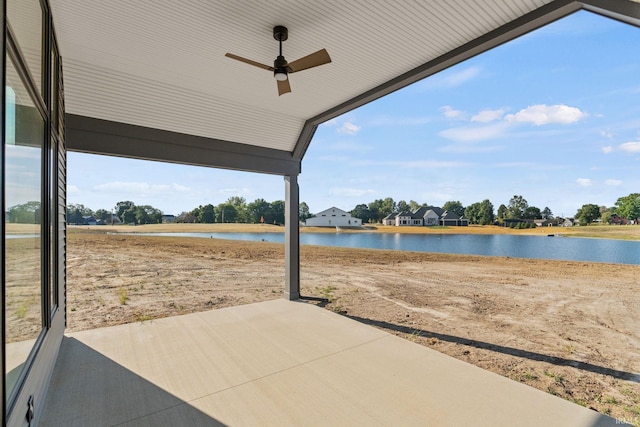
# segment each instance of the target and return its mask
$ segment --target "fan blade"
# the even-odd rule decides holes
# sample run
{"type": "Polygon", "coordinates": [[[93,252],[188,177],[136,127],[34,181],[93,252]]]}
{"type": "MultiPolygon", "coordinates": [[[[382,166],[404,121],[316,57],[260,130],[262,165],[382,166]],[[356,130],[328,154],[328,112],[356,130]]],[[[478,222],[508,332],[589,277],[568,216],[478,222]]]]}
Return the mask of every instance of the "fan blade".
{"type": "Polygon", "coordinates": [[[279,96],[283,95],[283,94],[291,92],[291,88],[288,79],[281,81],[277,81],[277,84],[279,96]]]}
{"type": "Polygon", "coordinates": [[[300,71],[321,65],[331,62],[331,59],[326,49],[321,49],[321,50],[294,61],[288,64],[290,72],[295,72],[300,71]]]}
{"type": "Polygon", "coordinates": [[[274,71],[274,68],[270,66],[253,61],[236,55],[230,53],[226,53],[225,56],[245,63],[264,69],[270,71],[274,71]]]}

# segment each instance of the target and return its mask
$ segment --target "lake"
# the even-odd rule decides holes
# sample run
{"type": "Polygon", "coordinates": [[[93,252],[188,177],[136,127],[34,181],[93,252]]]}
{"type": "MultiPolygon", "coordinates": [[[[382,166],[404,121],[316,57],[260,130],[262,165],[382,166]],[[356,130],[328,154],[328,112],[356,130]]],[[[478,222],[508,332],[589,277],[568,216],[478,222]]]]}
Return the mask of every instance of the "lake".
{"type": "MultiPolygon", "coordinates": [[[[300,233],[300,240],[302,245],[313,245],[411,251],[511,257],[615,263],[640,265],[640,241],[630,241],[603,239],[536,236],[457,234],[412,234],[390,233],[300,233]]],[[[131,233],[141,235],[227,239],[236,240],[265,241],[283,243],[284,233],[131,233]]]]}

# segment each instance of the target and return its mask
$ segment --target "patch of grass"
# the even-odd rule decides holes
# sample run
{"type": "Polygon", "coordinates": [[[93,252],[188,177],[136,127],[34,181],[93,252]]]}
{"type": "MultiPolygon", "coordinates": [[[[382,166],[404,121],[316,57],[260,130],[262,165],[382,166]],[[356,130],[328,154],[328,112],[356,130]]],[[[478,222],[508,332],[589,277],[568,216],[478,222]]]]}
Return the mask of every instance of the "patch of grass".
{"type": "Polygon", "coordinates": [[[146,321],[148,321],[152,320],[152,317],[150,315],[141,313],[137,313],[136,316],[136,321],[143,323],[146,321]]]}
{"type": "Polygon", "coordinates": [[[128,294],[127,290],[121,287],[118,291],[119,301],[121,305],[126,305],[128,300],[130,299],[128,294]]]}
{"type": "Polygon", "coordinates": [[[603,400],[603,403],[606,404],[617,405],[621,403],[615,398],[616,397],[611,396],[609,396],[603,400]]]}
{"type": "Polygon", "coordinates": [[[568,398],[568,400],[578,405],[585,407],[587,407],[587,403],[584,401],[579,399],[573,398],[568,398]]]}
{"type": "Polygon", "coordinates": [[[419,338],[422,336],[422,331],[418,329],[414,329],[413,331],[407,339],[412,342],[414,342],[419,338]]]}
{"type": "Polygon", "coordinates": [[[636,405],[638,406],[631,407],[629,406],[625,407],[625,411],[629,412],[633,414],[638,417],[640,417],[640,405],[636,405]]]}
{"type": "Polygon", "coordinates": [[[521,382],[531,381],[538,380],[539,378],[535,373],[529,372],[525,372],[527,373],[522,373],[517,376],[517,379],[521,382]]]}
{"type": "Polygon", "coordinates": [[[576,350],[575,345],[571,344],[568,344],[564,346],[564,350],[567,354],[571,355],[571,354],[575,353],[576,350]]]}
{"type": "Polygon", "coordinates": [[[548,371],[544,371],[544,374],[549,377],[554,379],[557,384],[562,385],[564,386],[564,382],[565,378],[560,374],[558,374],[548,371]]]}
{"type": "Polygon", "coordinates": [[[326,286],[320,290],[321,295],[328,300],[329,303],[333,302],[334,297],[333,292],[338,289],[337,288],[333,286],[326,286]]]}
{"type": "Polygon", "coordinates": [[[26,318],[25,317],[28,310],[28,309],[27,305],[23,303],[24,304],[20,304],[20,305],[16,311],[16,317],[20,319],[26,318]]]}

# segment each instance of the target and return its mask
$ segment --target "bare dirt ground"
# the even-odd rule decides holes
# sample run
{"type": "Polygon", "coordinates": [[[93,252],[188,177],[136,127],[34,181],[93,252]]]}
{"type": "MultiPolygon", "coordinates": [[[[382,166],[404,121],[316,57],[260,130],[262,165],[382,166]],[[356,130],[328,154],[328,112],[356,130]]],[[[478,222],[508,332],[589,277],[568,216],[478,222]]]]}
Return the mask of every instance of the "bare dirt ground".
{"type": "MultiPolygon", "coordinates": [[[[338,313],[382,329],[451,356],[638,426],[640,421],[640,266],[356,249],[301,246],[301,288],[303,295],[327,298],[324,302],[312,301],[338,313]]],[[[67,299],[68,331],[75,331],[237,305],[282,297],[284,278],[284,251],[283,244],[206,239],[106,234],[89,229],[71,229],[68,238],[67,299]]]]}

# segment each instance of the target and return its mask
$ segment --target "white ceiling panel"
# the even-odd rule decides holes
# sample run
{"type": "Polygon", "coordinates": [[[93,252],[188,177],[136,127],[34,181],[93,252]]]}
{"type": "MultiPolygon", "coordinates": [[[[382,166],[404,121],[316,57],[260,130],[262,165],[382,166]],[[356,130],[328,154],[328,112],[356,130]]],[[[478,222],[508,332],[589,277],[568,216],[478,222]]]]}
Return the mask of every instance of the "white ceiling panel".
{"type": "Polygon", "coordinates": [[[61,54],[63,58],[67,113],[292,152],[307,121],[457,49],[550,3],[564,6],[575,2],[543,0],[442,0],[420,1],[356,0],[296,1],[292,0],[135,0],[50,0],[61,54]],[[328,49],[332,63],[290,75],[291,93],[278,97],[275,81],[271,72],[225,57],[227,51],[271,66],[279,51],[271,31],[276,24],[289,27],[289,39],[283,43],[283,53],[289,62],[323,48],[328,49]]]}

